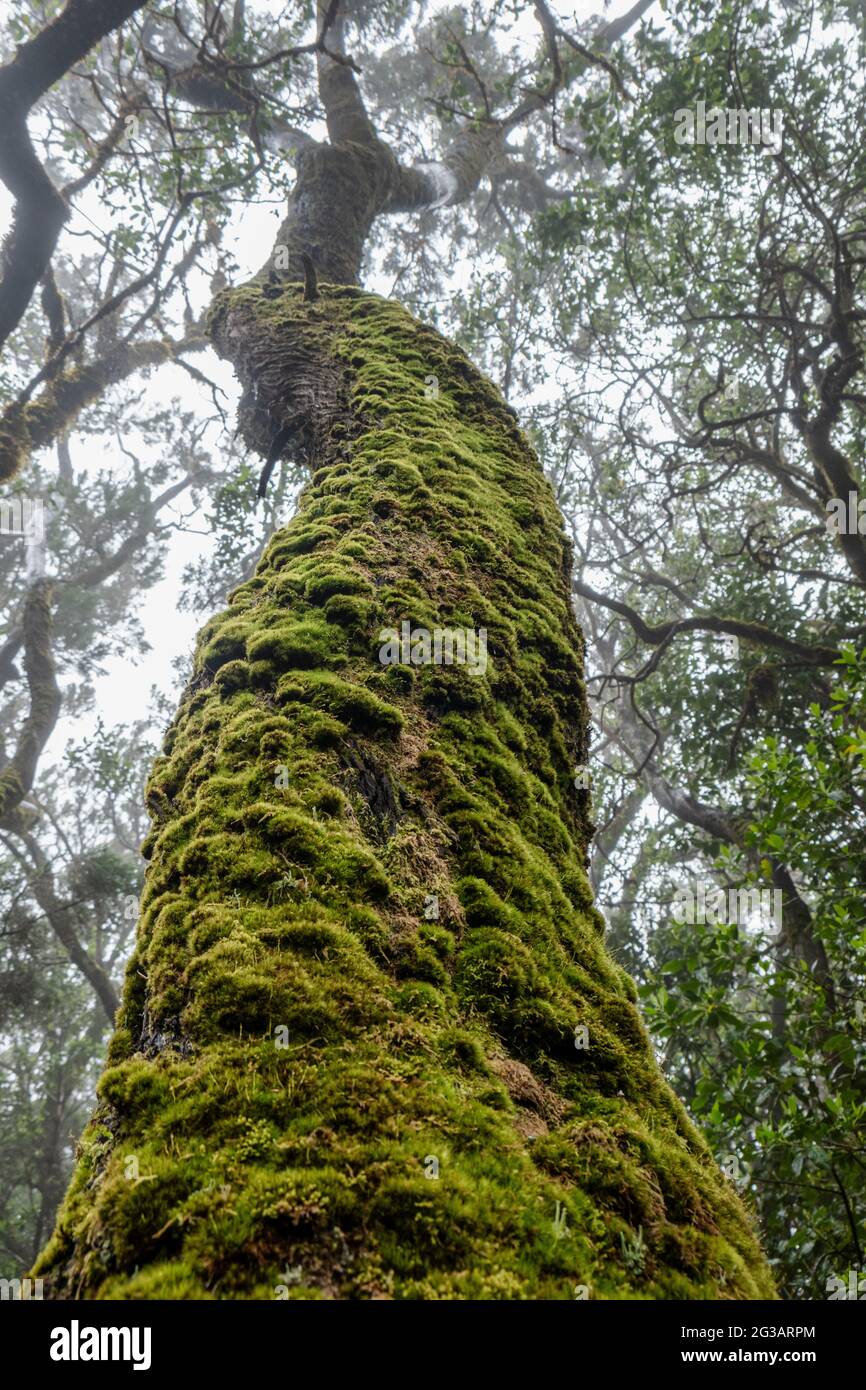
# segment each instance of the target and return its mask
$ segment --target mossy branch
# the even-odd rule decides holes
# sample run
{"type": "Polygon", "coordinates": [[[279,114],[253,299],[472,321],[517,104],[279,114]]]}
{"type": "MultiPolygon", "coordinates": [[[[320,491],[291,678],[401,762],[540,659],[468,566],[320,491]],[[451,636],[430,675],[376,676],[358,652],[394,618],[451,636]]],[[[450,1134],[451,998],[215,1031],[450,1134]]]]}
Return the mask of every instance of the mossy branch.
{"type": "Polygon", "coordinates": [[[39,580],[29,588],[22,619],[23,661],[29,695],[29,711],[19,733],[14,754],[0,775],[0,826],[9,825],[9,818],[32,787],[40,755],[54,728],[61,708],[61,695],[56,680],[51,645],[51,587],[47,581],[39,580]]]}
{"type": "Polygon", "coordinates": [[[23,468],[33,452],[47,447],[70,430],[85,409],[99,400],[108,388],[136,373],[205,348],[208,342],[204,335],[196,332],[177,342],[166,339],[124,345],[100,358],[65,371],[52,378],[35,399],[25,404],[12,403],[0,417],[0,482],[13,477],[23,468]]]}

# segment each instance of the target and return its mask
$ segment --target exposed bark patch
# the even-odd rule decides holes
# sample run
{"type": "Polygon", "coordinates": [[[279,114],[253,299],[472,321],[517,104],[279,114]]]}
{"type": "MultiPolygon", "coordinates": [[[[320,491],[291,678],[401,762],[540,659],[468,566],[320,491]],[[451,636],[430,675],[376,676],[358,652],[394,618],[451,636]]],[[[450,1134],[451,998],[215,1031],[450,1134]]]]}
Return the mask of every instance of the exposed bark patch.
{"type": "Polygon", "coordinates": [[[353,781],[369,809],[373,825],[373,837],[379,844],[385,844],[395,832],[400,816],[399,808],[394,786],[387,770],[371,756],[367,750],[360,749],[350,755],[349,761],[354,773],[353,781]]]}
{"type": "Polygon", "coordinates": [[[281,286],[250,286],[243,295],[229,292],[218,299],[211,317],[211,331],[215,349],[234,364],[243,389],[238,414],[238,431],[252,450],[266,458],[289,457],[313,471],[333,454],[332,432],[339,423],[348,437],[354,421],[349,403],[349,373],[330,348],[333,330],[314,306],[304,304],[302,285],[288,284],[281,286]],[[304,311],[291,313],[302,305],[304,311]]]}
{"type": "Polygon", "coordinates": [[[526,1065],[512,1058],[493,1056],[488,1059],[491,1069],[504,1083],[512,1100],[527,1113],[517,1117],[518,1129],[528,1137],[547,1132],[549,1128],[554,1128],[561,1122],[566,1108],[562,1100],[551,1088],[540,1081],[526,1065]]]}
{"type": "Polygon", "coordinates": [[[185,1036],[178,1018],[167,1019],[158,1027],[154,1025],[149,1009],[145,1007],[143,1011],[141,1029],[138,1041],[138,1051],[145,1057],[151,1059],[159,1056],[168,1050],[174,1052],[183,1057],[190,1055],[193,1049],[192,1042],[185,1036]]]}

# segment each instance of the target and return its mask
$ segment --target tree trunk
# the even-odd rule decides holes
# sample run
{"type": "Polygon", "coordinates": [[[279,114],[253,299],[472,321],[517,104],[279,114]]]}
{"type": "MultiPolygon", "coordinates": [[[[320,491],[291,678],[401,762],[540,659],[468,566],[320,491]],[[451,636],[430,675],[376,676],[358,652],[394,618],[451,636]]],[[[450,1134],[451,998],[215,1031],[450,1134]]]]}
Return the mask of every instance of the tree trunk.
{"type": "Polygon", "coordinates": [[[314,469],[297,517],[273,538],[256,572],[201,634],[193,677],[150,782],[153,827],[139,933],[99,1101],[55,1235],[38,1265],[54,1296],[149,1298],[752,1298],[773,1296],[772,1281],[744,1208],[661,1076],[635,1006],[635,987],[606,953],[586,874],[590,808],[573,775],[586,760],[587,713],[581,674],[581,638],[571,611],[569,551],[551,491],[509,408],[459,351],[394,304],[347,286],[324,285],[310,304],[297,284],[256,283],[221,295],[211,320],[214,341],[245,382],[241,428],[261,452],[290,448],[314,469]],[[464,635],[452,664],[432,662],[437,629],[464,635]]]}

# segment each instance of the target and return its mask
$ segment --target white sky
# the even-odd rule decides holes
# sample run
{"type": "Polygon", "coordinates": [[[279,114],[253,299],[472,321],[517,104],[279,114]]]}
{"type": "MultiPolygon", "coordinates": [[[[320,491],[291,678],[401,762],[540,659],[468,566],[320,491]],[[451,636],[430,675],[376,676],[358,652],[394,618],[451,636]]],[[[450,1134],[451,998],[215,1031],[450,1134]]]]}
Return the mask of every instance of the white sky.
{"type": "MultiPolygon", "coordinates": [[[[59,755],[69,736],[80,737],[90,731],[99,716],[108,726],[144,717],[150,705],[151,685],[170,691],[175,679],[172,663],[176,657],[191,654],[197,631],[206,618],[176,610],[183,568],[190,562],[207,556],[212,544],[204,517],[191,521],[203,534],[175,534],[169,543],[164,579],[146,594],[137,611],[151,650],[140,654],[136,662],[115,657],[105,663],[105,674],[96,680],[96,706],[87,718],[62,718],[44,756],[47,763],[59,755]]],[[[271,205],[248,203],[241,206],[222,244],[238,261],[238,284],[249,278],[262,265],[274,241],[281,214],[271,205]]],[[[200,399],[200,389],[181,368],[169,365],[152,374],[147,384],[147,400],[164,403],[176,398],[191,411],[200,399]]],[[[230,369],[209,350],[190,359],[226,391],[225,407],[231,420],[239,392],[230,369]]],[[[72,435],[70,445],[74,469],[105,467],[117,450],[116,442],[108,436],[101,452],[90,438],[86,442],[72,435]]],[[[62,252],[64,240],[88,227],[88,218],[100,226],[100,204],[91,193],[80,214],[73,214],[57,248],[62,252]]],[[[573,23],[599,13],[600,5],[581,0],[575,4],[557,6],[564,23],[573,23]]],[[[10,222],[12,201],[6,189],[0,184],[0,226],[4,231],[10,222]]],[[[368,277],[367,288],[387,295],[390,284],[368,277]]],[[[606,15],[626,12],[630,1],[603,7],[606,15]]],[[[531,12],[521,17],[520,26],[537,33],[531,12]]],[[[189,509],[182,496],[175,505],[178,514],[189,509]]],[[[0,0],[0,22],[7,23],[8,11],[0,0]]],[[[136,379],[131,389],[141,390],[141,379],[136,379]]],[[[23,542],[3,540],[21,546],[23,564],[23,542]]],[[[459,280],[444,289],[457,289],[459,280]]]]}

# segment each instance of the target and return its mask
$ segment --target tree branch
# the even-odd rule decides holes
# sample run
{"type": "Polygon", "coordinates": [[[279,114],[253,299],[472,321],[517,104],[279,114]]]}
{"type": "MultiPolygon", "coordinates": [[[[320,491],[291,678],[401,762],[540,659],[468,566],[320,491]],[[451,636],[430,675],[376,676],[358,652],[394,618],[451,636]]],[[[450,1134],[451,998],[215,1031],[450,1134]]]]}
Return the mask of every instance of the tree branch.
{"type": "Polygon", "coordinates": [[[0,70],[0,177],[16,201],[12,225],[0,253],[0,347],[20,321],[49,262],[69,210],[64,196],[54,185],[38,159],[26,124],[32,105],[102,38],[125,22],[147,0],[70,0],[60,15],[31,40],[19,47],[15,57],[0,70]]]}
{"type": "Polygon", "coordinates": [[[107,1016],[109,1023],[113,1023],[119,1003],[119,998],[104,968],[86,949],[77,934],[71,906],[61,901],[57,894],[50,862],[32,835],[18,828],[16,832],[27,848],[29,860],[7,839],[6,844],[26,872],[30,889],[54,933],[70,960],[92,987],[107,1016]]]}
{"type": "Polygon", "coordinates": [[[573,590],[584,598],[617,613],[626,619],[640,640],[652,646],[666,644],[675,636],[682,633],[701,631],[734,635],[756,644],[793,655],[810,665],[829,666],[838,662],[840,653],[836,648],[805,644],[778,634],[760,623],[734,618],[720,618],[710,615],[678,619],[655,625],[648,624],[637,611],[624,602],[599,592],[578,578],[573,578],[573,590]]]}
{"type": "Polygon", "coordinates": [[[51,591],[48,582],[41,580],[33,584],[28,591],[22,622],[25,672],[29,689],[30,710],[21,730],[14,755],[0,776],[0,826],[4,825],[32,787],[40,755],[55,726],[61,708],[61,694],[57,685],[51,648],[51,591]]]}

